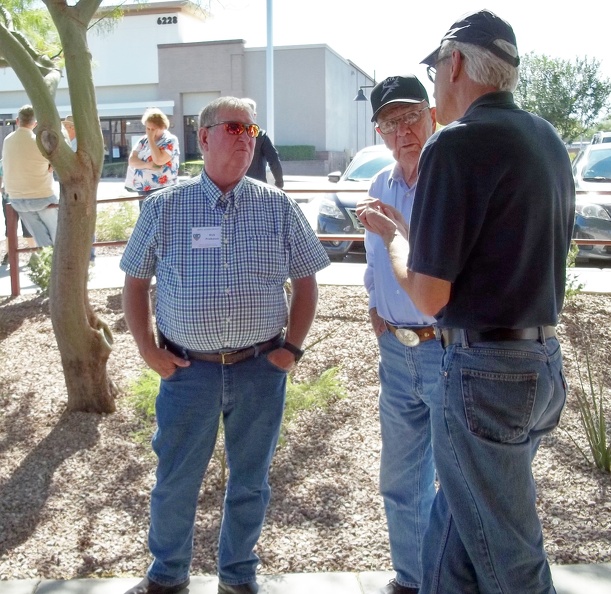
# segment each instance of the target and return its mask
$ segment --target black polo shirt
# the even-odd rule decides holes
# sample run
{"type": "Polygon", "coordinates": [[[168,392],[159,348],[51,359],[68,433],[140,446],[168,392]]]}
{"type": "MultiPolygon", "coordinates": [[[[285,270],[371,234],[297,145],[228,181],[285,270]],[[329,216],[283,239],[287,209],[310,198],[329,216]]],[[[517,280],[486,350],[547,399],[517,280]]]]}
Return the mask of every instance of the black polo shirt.
{"type": "Polygon", "coordinates": [[[432,136],[425,146],[420,161],[418,182],[411,221],[409,267],[412,271],[449,281],[452,285],[449,303],[436,316],[440,326],[484,330],[494,328],[522,328],[556,323],[564,298],[567,253],[570,246],[574,216],[574,187],[568,152],[554,128],[546,121],[517,107],[510,92],[496,92],[482,96],[471,105],[463,117],[432,136]]]}

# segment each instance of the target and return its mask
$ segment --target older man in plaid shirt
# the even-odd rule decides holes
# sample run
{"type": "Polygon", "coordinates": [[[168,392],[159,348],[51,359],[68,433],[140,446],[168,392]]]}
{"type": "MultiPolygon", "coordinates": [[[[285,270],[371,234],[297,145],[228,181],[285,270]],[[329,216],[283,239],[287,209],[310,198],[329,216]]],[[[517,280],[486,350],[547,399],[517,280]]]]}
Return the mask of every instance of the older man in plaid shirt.
{"type": "Polygon", "coordinates": [[[154,559],[145,578],[127,594],[173,594],[188,586],[196,508],[201,483],[214,447],[221,414],[223,418],[229,474],[219,545],[219,594],[249,594],[257,592],[256,569],[259,559],[252,551],[259,537],[270,495],[268,473],[281,425],[287,374],[302,355],[301,347],[315,315],[317,296],[315,273],[330,262],[301,210],[282,191],[244,176],[252,158],[258,127],[246,102],[227,96],[211,102],[200,114],[199,140],[205,163],[201,176],[153,195],[145,204],[120,264],[125,273],[124,308],[127,322],[145,362],[162,377],[156,408],[158,428],[153,439],[153,448],[158,457],[157,480],[151,496],[151,523],[148,543],[154,559]],[[156,343],[149,292],[153,275],[157,282],[155,316],[161,344],[156,343]],[[293,293],[288,306],[283,283],[290,277],[293,293]]]}

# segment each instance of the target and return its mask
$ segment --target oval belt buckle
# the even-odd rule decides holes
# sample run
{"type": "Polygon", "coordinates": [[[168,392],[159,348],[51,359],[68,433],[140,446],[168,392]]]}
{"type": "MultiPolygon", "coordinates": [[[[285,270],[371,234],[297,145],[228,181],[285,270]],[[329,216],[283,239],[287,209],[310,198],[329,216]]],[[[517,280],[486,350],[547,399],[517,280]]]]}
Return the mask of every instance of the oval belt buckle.
{"type": "Polygon", "coordinates": [[[405,328],[398,328],[396,331],[396,336],[399,341],[406,346],[411,347],[415,347],[420,343],[420,339],[417,333],[412,330],[405,328]]]}

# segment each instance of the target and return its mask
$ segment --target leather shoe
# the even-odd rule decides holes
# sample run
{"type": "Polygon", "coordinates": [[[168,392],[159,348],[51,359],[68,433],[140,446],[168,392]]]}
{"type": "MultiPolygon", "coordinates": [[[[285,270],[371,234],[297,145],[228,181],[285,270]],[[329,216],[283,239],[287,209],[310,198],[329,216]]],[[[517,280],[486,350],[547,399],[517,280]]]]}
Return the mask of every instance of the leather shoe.
{"type": "Polygon", "coordinates": [[[141,582],[126,592],[125,594],[175,594],[181,591],[189,585],[190,580],[189,578],[185,581],[177,585],[171,586],[165,586],[152,581],[145,577],[141,582]]]}
{"type": "Polygon", "coordinates": [[[399,584],[396,579],[392,579],[385,587],[380,590],[380,594],[418,594],[419,590],[418,588],[407,587],[399,584]]]}
{"type": "Polygon", "coordinates": [[[219,581],[218,590],[218,594],[256,594],[259,589],[257,582],[250,582],[245,584],[233,585],[225,584],[219,581]]]}

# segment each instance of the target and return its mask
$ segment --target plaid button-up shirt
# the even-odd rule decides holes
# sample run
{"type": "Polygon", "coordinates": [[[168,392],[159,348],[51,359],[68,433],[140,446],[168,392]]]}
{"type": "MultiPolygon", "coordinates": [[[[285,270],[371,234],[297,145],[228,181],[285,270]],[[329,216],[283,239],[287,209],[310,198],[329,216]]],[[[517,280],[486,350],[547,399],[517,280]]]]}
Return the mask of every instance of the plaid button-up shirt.
{"type": "Polygon", "coordinates": [[[287,322],[288,311],[284,285],[287,278],[300,278],[312,275],[329,264],[325,251],[299,207],[281,191],[248,178],[243,178],[232,191],[224,195],[203,172],[198,177],[155,194],[145,201],[138,221],[121,260],[121,269],[134,278],[157,278],[155,321],[165,337],[188,349],[206,351],[243,348],[268,339],[278,334],[287,322]]]}

